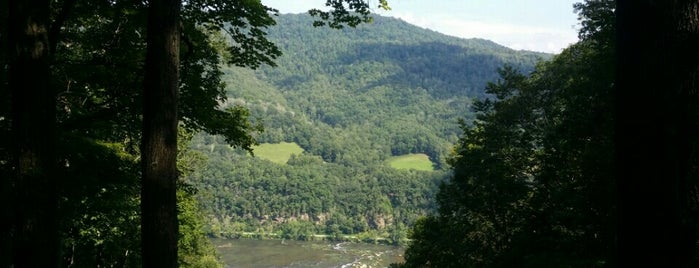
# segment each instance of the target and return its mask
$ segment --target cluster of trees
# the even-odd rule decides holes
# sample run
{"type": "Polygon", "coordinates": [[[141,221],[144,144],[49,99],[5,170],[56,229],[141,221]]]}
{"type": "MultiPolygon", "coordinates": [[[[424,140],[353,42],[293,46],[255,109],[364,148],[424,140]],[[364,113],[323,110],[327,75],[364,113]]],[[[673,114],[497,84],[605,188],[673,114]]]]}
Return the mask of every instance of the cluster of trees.
{"type": "Polygon", "coordinates": [[[589,0],[575,6],[582,20],[580,40],[526,76],[509,67],[500,70],[500,79],[488,85],[487,90],[494,97],[475,102],[476,121],[462,126],[463,134],[450,161],[454,174],[440,189],[437,197],[438,213],[419,220],[410,232],[411,244],[406,250],[404,267],[584,267],[649,266],[688,267],[697,265],[697,237],[699,226],[696,195],[699,183],[697,154],[699,99],[696,89],[698,61],[696,50],[698,33],[697,1],[638,2],[632,1],[589,0]]]}
{"type": "MultiPolygon", "coordinates": [[[[192,174],[189,179],[199,190],[198,200],[207,215],[210,235],[234,237],[248,232],[284,235],[285,238],[310,239],[312,235],[326,235],[332,238],[371,232],[377,236],[388,237],[396,231],[397,226],[412,226],[418,217],[434,210],[434,195],[439,184],[448,174],[443,171],[425,172],[397,170],[375,164],[370,166],[356,163],[352,166],[325,162],[321,157],[306,153],[295,155],[284,165],[242,154],[226,146],[217,145],[214,140],[205,141],[202,136],[193,140],[194,149],[208,155],[206,167],[192,174]]],[[[394,235],[396,244],[405,237],[404,229],[394,235]]]]}
{"type": "MultiPolygon", "coordinates": [[[[3,223],[1,232],[0,265],[26,267],[84,266],[144,266],[148,267],[219,266],[204,235],[192,188],[180,177],[197,157],[188,157],[184,150],[178,150],[178,133],[203,131],[224,136],[229,144],[248,149],[254,142],[252,133],[259,129],[249,122],[247,110],[238,106],[220,110],[219,103],[225,99],[220,67],[224,64],[255,68],[272,62],[282,52],[266,38],[266,27],[276,24],[271,15],[277,11],[254,1],[182,1],[177,0],[127,1],[8,1],[0,1],[0,64],[0,97],[2,104],[0,111],[0,171],[2,175],[3,223]],[[225,32],[230,37],[229,43],[220,35],[225,32]],[[182,159],[178,169],[176,158],[182,159]]],[[[359,0],[335,1],[333,17],[319,11],[320,16],[334,27],[368,21],[368,4],[359,0]]]]}

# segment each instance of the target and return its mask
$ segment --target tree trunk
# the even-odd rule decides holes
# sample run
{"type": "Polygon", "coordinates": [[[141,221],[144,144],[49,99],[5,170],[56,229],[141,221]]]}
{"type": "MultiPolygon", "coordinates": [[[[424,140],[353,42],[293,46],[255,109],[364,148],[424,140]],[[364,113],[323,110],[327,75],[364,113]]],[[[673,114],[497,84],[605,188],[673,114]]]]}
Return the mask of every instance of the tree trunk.
{"type": "Polygon", "coordinates": [[[12,123],[14,150],[13,155],[14,177],[10,185],[14,194],[13,259],[15,267],[55,267],[57,263],[58,236],[57,231],[57,202],[55,181],[52,177],[55,170],[55,98],[50,86],[48,29],[49,7],[49,0],[30,0],[28,1],[10,1],[8,28],[10,73],[9,84],[12,96],[12,123]]]}
{"type": "Polygon", "coordinates": [[[178,175],[176,166],[177,144],[177,115],[179,71],[179,49],[180,35],[179,24],[180,0],[151,0],[149,6],[145,81],[144,82],[144,103],[142,149],[142,198],[141,202],[142,216],[142,249],[143,267],[177,267],[177,253],[178,227],[176,203],[176,183],[178,175]]]}
{"type": "Polygon", "coordinates": [[[618,69],[616,103],[616,155],[619,198],[618,253],[615,265],[622,267],[689,267],[695,265],[696,230],[695,211],[690,210],[689,187],[696,183],[690,177],[692,144],[697,140],[697,87],[699,83],[699,0],[667,0],[659,1],[617,0],[618,69]]]}

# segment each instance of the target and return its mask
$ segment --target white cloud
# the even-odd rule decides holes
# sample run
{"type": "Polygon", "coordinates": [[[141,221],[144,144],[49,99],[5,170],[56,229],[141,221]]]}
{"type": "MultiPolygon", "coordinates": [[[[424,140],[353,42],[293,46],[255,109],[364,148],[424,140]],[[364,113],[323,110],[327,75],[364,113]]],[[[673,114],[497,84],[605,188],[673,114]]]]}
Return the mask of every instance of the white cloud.
{"type": "MultiPolygon", "coordinates": [[[[399,10],[401,5],[410,6],[410,1],[402,0],[405,2],[388,2],[394,4],[394,9],[390,11],[374,10],[378,14],[400,18],[409,23],[446,34],[464,38],[480,38],[487,39],[511,48],[554,53],[558,53],[564,48],[577,41],[577,32],[572,26],[560,21],[555,22],[550,20],[552,18],[531,18],[531,14],[538,14],[529,10],[519,10],[523,14],[530,14],[526,16],[516,16],[518,11],[502,10],[506,15],[496,16],[497,14],[486,13],[476,14],[463,12],[463,10],[470,10],[477,13],[476,2],[466,8],[463,3],[455,4],[457,2],[441,2],[443,6],[434,9],[430,5],[424,6],[418,5],[404,11],[399,10]],[[546,22],[547,26],[534,26],[526,22],[521,24],[510,22],[514,16],[530,23],[539,23],[546,22]],[[503,16],[511,19],[502,19],[503,16]],[[484,21],[488,18],[492,21],[484,21]]],[[[324,8],[325,0],[262,0],[265,4],[279,9],[283,13],[302,13],[311,8],[324,8]]],[[[570,13],[569,3],[561,4],[561,0],[550,0],[558,3],[570,13]]],[[[525,7],[529,5],[520,5],[525,7]]]]}
{"type": "Polygon", "coordinates": [[[416,16],[414,14],[406,12],[396,12],[389,15],[403,19],[409,23],[450,35],[465,38],[480,38],[487,39],[514,49],[519,49],[553,53],[558,53],[564,48],[577,41],[577,35],[575,30],[571,26],[569,30],[559,28],[512,24],[492,22],[469,20],[443,16],[437,16],[433,15],[428,17],[416,16]]]}

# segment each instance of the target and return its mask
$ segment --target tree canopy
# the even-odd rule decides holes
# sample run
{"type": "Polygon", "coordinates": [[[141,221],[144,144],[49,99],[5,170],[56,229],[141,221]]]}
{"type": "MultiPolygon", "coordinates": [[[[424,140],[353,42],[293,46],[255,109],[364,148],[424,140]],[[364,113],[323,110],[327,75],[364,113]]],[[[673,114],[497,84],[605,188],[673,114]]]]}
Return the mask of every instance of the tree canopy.
{"type": "Polygon", "coordinates": [[[584,22],[579,41],[548,62],[542,62],[530,75],[524,75],[507,66],[501,69],[499,79],[485,87],[493,97],[480,100],[475,103],[476,120],[472,124],[463,123],[463,135],[458,142],[450,162],[454,169],[454,177],[440,187],[438,197],[439,213],[420,220],[411,233],[412,243],[406,251],[406,267],[511,267],[594,267],[607,265],[614,253],[615,229],[613,138],[614,121],[612,97],[615,75],[613,36],[609,34],[613,25],[613,1],[595,1],[575,6],[584,22]]]}
{"type": "Polygon", "coordinates": [[[695,86],[697,62],[694,50],[683,50],[696,40],[696,1],[651,4],[634,1],[590,0],[574,5],[581,19],[580,40],[526,76],[508,67],[501,69],[500,78],[486,87],[492,97],[479,100],[473,105],[477,116],[474,123],[463,123],[463,133],[450,160],[455,175],[441,186],[437,197],[438,213],[419,220],[410,234],[412,241],[405,254],[406,260],[402,267],[571,267],[662,266],[685,267],[697,264],[696,247],[697,228],[696,193],[696,162],[693,156],[697,139],[692,126],[697,126],[697,98],[695,86]]]}
{"type": "MultiPolygon", "coordinates": [[[[139,158],[144,97],[141,90],[153,78],[144,71],[162,69],[146,64],[146,37],[157,33],[145,23],[156,16],[147,12],[148,3],[135,1],[79,1],[67,0],[26,2],[9,0],[1,3],[0,19],[6,23],[0,23],[2,103],[0,118],[2,137],[0,168],[3,175],[3,203],[9,219],[2,229],[2,263],[35,266],[79,265],[84,266],[119,265],[137,266],[139,262],[138,243],[131,238],[140,231],[135,225],[140,217],[137,208],[140,200],[136,178],[139,158]],[[33,28],[36,32],[22,32],[33,28]]],[[[175,88],[182,97],[170,106],[179,111],[176,119],[188,131],[203,131],[224,136],[229,144],[247,149],[256,142],[251,134],[261,130],[247,119],[248,111],[242,107],[219,108],[225,98],[220,68],[224,64],[256,68],[263,64],[271,64],[281,54],[278,48],[266,39],[266,28],[274,23],[275,10],[255,1],[189,1],[182,4],[169,19],[181,17],[181,23],[175,23],[175,37],[181,37],[183,50],[176,52],[182,60],[166,73],[181,72],[174,82],[175,88]],[[233,41],[224,42],[225,34],[233,41]]],[[[350,1],[348,6],[342,1],[335,1],[343,18],[329,18],[332,23],[344,23],[357,16],[352,13],[364,1],[350,1]]],[[[197,235],[197,223],[184,219],[186,235],[197,235]]],[[[181,206],[180,215],[193,215],[194,205],[181,206]]],[[[198,239],[187,239],[190,247],[186,254],[201,254],[200,249],[192,249],[192,241],[206,241],[198,239]]],[[[193,195],[181,195],[181,204],[189,204],[193,195]]],[[[192,256],[184,255],[190,265],[192,256]]],[[[367,17],[369,12],[361,12],[361,17],[367,17]]]]}

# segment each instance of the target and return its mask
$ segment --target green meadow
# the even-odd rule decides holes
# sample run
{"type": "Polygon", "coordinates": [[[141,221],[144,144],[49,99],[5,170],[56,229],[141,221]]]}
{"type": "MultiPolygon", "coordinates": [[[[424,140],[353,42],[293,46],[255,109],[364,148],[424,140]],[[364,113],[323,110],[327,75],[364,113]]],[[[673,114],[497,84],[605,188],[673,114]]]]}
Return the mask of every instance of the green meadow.
{"type": "Polygon", "coordinates": [[[397,169],[410,169],[428,171],[433,171],[434,167],[428,156],[425,154],[407,154],[405,155],[395,156],[388,159],[387,162],[390,167],[397,169]]]}
{"type": "Polygon", "coordinates": [[[273,143],[275,144],[267,143],[262,144],[253,147],[254,156],[264,159],[277,163],[286,164],[292,155],[300,155],[304,151],[298,144],[291,142],[283,142],[279,143],[273,143]]]}

